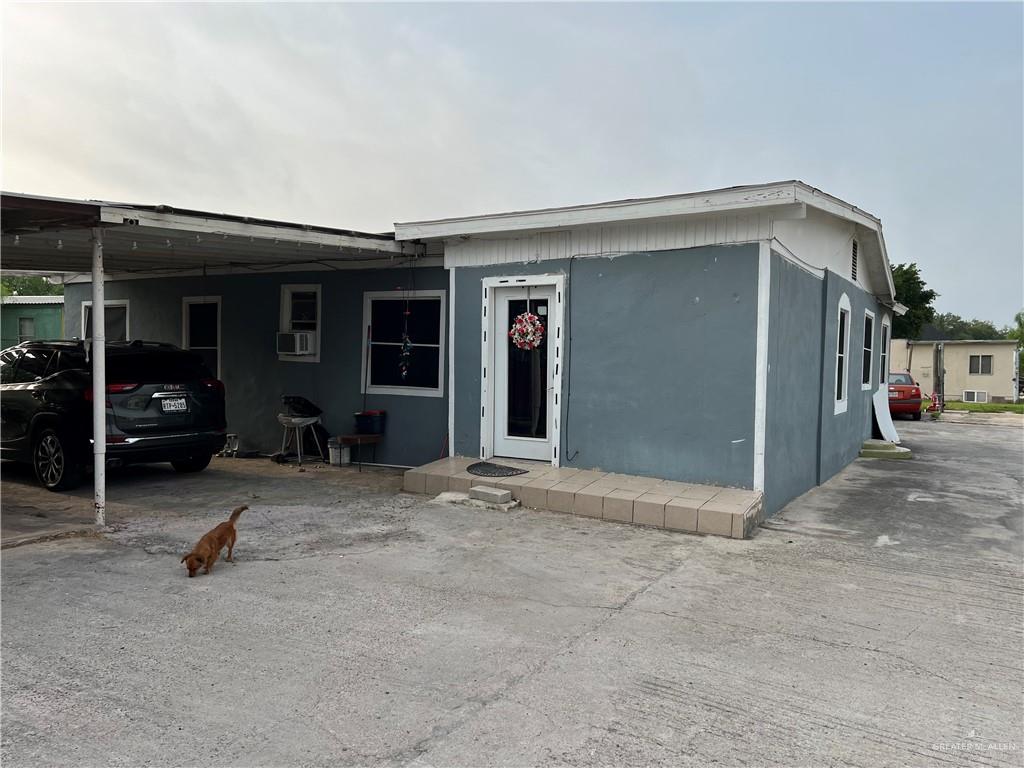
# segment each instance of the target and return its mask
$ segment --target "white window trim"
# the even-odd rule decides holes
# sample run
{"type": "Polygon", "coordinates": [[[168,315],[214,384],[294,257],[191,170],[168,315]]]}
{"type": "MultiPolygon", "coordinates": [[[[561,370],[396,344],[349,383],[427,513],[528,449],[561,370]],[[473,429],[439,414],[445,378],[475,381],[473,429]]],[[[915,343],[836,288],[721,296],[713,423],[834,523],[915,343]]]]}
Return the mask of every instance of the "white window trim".
{"type": "Polygon", "coordinates": [[[360,393],[407,396],[432,397],[444,397],[445,371],[446,329],[446,291],[442,289],[422,289],[424,290],[364,292],[363,311],[362,346],[360,393]],[[369,340],[367,336],[372,317],[371,308],[373,300],[400,300],[404,298],[415,299],[440,299],[438,356],[438,386],[434,388],[394,386],[379,386],[368,383],[368,370],[369,340]]]}
{"type": "Polygon", "coordinates": [[[962,393],[962,402],[981,403],[989,403],[988,390],[964,390],[962,393]],[[970,392],[974,395],[974,400],[967,400],[967,393],[970,392]],[[979,394],[984,395],[984,399],[978,399],[979,394]]]}
{"type": "MultiPolygon", "coordinates": [[[[874,386],[874,364],[875,352],[874,343],[877,323],[875,314],[871,311],[866,309],[864,313],[864,319],[871,318],[871,329],[870,350],[867,382],[862,381],[864,377],[863,366],[863,351],[870,349],[867,345],[868,339],[863,339],[863,344],[861,358],[862,371],[861,372],[861,387],[862,391],[866,391],[871,390],[874,386]]],[[[863,334],[863,321],[862,323],[862,336],[863,334]]]]}
{"type": "MultiPolygon", "coordinates": [[[[968,376],[992,376],[994,367],[994,355],[980,353],[978,354],[970,354],[968,361],[968,376]],[[971,372],[970,368],[971,358],[978,357],[979,359],[979,371],[976,373],[971,372]],[[990,358],[990,371],[987,373],[983,373],[982,366],[984,356],[990,358]]],[[[975,390],[966,390],[970,392],[975,390]]]]}
{"type": "MultiPolygon", "coordinates": [[[[119,306],[124,306],[126,313],[125,327],[126,337],[126,341],[132,341],[131,328],[131,321],[130,300],[126,299],[113,299],[104,301],[104,307],[119,306]]],[[[85,324],[86,307],[90,308],[94,305],[92,300],[86,300],[81,302],[80,313],[80,338],[85,339],[85,324]]]]}
{"type": "MultiPolygon", "coordinates": [[[[513,287],[554,286],[555,290],[554,309],[550,316],[547,338],[555,341],[554,359],[560,361],[564,359],[562,352],[565,341],[563,337],[565,298],[564,288],[565,276],[560,274],[543,274],[488,277],[481,279],[481,384],[480,459],[493,458],[494,442],[493,414],[495,410],[489,372],[494,370],[494,347],[492,336],[499,335],[493,330],[495,309],[494,288],[513,287]]],[[[551,450],[552,448],[551,466],[560,467],[560,426],[562,418],[562,365],[556,362],[553,379],[551,450]]]]}
{"type": "Polygon", "coordinates": [[[293,332],[290,326],[291,314],[291,294],[298,292],[315,292],[317,301],[317,328],[315,332],[315,353],[311,355],[293,355],[278,353],[278,361],[313,363],[319,363],[321,354],[321,343],[324,327],[324,320],[322,310],[322,289],[321,284],[283,284],[281,288],[279,322],[279,332],[284,333],[293,332]]]}
{"type": "MultiPolygon", "coordinates": [[[[216,331],[217,353],[217,368],[214,374],[217,379],[222,379],[222,344],[221,327],[222,323],[221,302],[221,296],[192,296],[182,298],[182,349],[190,349],[188,344],[189,336],[189,318],[188,305],[193,304],[217,304],[217,327],[216,331]]],[[[199,347],[195,349],[209,349],[209,348],[199,347]]]]}
{"type": "Polygon", "coordinates": [[[850,321],[852,314],[850,299],[844,292],[839,299],[837,311],[837,342],[835,356],[834,375],[832,393],[836,392],[836,384],[841,383],[842,397],[834,400],[834,416],[847,412],[848,404],[850,369],[849,353],[850,339],[850,321]],[[842,381],[839,382],[839,352],[838,343],[839,331],[843,312],[847,315],[846,331],[844,341],[843,358],[845,362],[842,381]]]}
{"type": "Polygon", "coordinates": [[[879,357],[880,367],[879,388],[888,387],[888,371],[890,359],[891,345],[891,318],[887,312],[882,316],[881,327],[879,357]],[[882,364],[883,356],[885,364],[882,364]]]}

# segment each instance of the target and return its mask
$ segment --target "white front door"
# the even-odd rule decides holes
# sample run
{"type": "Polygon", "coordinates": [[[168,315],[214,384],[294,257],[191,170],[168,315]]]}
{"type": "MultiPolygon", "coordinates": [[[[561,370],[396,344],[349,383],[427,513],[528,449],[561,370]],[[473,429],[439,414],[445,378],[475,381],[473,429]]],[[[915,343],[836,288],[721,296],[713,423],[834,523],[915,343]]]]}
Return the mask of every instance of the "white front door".
{"type": "Polygon", "coordinates": [[[539,349],[519,350],[508,334],[518,316],[528,311],[538,316],[547,330],[553,314],[555,302],[555,286],[543,286],[495,288],[494,323],[491,337],[494,341],[493,419],[493,452],[495,456],[543,460],[552,459],[551,444],[554,408],[553,401],[555,361],[551,352],[555,345],[546,333],[539,349]]]}

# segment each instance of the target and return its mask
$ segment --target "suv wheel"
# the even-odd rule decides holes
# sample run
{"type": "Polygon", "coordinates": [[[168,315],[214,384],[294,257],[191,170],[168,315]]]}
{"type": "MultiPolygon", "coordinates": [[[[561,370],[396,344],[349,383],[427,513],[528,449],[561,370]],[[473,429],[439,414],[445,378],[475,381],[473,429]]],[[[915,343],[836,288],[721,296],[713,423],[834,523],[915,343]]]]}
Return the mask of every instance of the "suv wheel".
{"type": "Polygon", "coordinates": [[[72,489],[80,483],[82,475],[82,469],[69,454],[68,447],[65,440],[53,428],[47,428],[40,431],[33,442],[32,461],[37,481],[47,489],[53,491],[60,491],[72,489]]]}
{"type": "Polygon", "coordinates": [[[185,459],[171,461],[173,468],[179,472],[186,473],[199,472],[206,468],[212,460],[212,454],[208,453],[192,455],[185,459]]]}

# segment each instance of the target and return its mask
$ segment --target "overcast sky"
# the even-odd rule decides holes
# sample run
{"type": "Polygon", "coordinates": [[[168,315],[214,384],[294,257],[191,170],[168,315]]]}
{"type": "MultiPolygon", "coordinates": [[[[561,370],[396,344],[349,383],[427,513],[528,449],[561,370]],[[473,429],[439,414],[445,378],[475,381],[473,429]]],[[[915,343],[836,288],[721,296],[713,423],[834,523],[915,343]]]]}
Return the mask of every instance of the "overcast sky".
{"type": "Polygon", "coordinates": [[[41,194],[170,205],[372,231],[390,230],[393,222],[671,193],[798,178],[882,217],[891,260],[919,263],[927,282],[941,294],[938,309],[1008,324],[1024,303],[1022,4],[566,5],[35,5],[3,4],[3,189],[41,194]]]}

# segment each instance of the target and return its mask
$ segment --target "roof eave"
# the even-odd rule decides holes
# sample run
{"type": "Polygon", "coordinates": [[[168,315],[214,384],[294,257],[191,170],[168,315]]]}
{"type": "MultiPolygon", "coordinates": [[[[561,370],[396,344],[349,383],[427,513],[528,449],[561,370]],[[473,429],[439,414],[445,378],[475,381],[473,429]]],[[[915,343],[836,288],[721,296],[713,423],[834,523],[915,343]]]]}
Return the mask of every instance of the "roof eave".
{"type": "Polygon", "coordinates": [[[789,181],[769,184],[746,186],[660,197],[621,200],[576,206],[531,210],[436,220],[395,223],[395,235],[398,240],[428,240],[479,235],[512,234],[629,221],[722,213],[731,211],[793,205],[796,201],[796,182],[789,181]]]}

